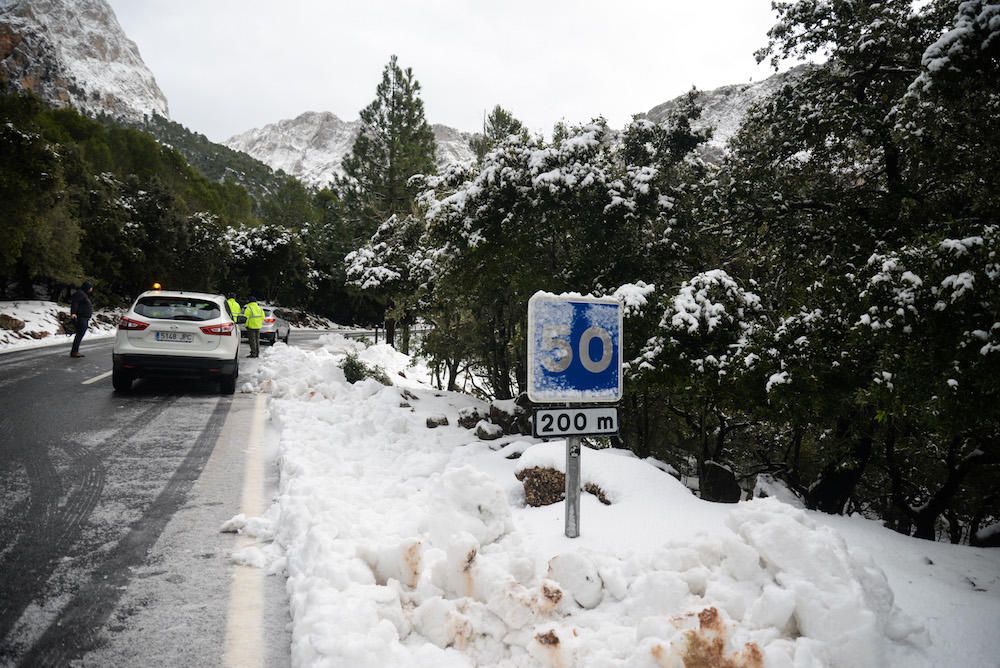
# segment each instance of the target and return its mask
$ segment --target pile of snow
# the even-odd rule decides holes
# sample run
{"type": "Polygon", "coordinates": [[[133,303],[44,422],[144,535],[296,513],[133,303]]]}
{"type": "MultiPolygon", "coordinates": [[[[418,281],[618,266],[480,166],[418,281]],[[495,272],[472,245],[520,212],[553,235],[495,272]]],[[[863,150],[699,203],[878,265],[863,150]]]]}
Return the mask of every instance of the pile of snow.
{"type": "Polygon", "coordinates": [[[265,353],[253,387],[271,394],[270,415],[280,431],[280,491],[266,518],[234,518],[227,528],[258,536],[259,544],[233,556],[236,561],[286,573],[293,623],[294,665],[379,666],[852,666],[984,665],[999,655],[1000,643],[985,627],[1000,614],[997,578],[1000,558],[987,551],[915,541],[864,521],[809,513],[771,497],[728,506],[700,501],[661,467],[620,450],[583,450],[582,482],[598,484],[612,503],[605,506],[589,493],[581,498],[582,536],[574,541],[563,536],[563,504],[528,508],[516,471],[537,466],[563,469],[565,444],[510,436],[486,443],[459,426],[425,427],[428,415],[445,415],[454,426],[461,411],[485,413],[485,405],[467,396],[435,391],[417,380],[426,371],[387,346],[367,347],[334,334],[323,337],[318,351],[280,346],[265,353]],[[942,563],[932,602],[913,601],[911,610],[895,605],[893,587],[925,588],[913,576],[930,561],[924,546],[942,563]],[[386,387],[370,380],[347,384],[338,363],[349,353],[384,368],[397,386],[386,387]],[[962,592],[959,573],[972,573],[989,592],[962,592]],[[953,623],[938,618],[964,609],[969,618],[953,623]]]}
{"type": "MultiPolygon", "coordinates": [[[[71,343],[73,334],[65,334],[60,319],[60,313],[65,318],[69,313],[69,306],[48,301],[32,300],[16,300],[14,301],[0,301],[0,351],[71,343]]],[[[97,309],[90,323],[85,341],[94,338],[105,338],[114,336],[119,321],[124,312],[122,309],[97,309]]]]}

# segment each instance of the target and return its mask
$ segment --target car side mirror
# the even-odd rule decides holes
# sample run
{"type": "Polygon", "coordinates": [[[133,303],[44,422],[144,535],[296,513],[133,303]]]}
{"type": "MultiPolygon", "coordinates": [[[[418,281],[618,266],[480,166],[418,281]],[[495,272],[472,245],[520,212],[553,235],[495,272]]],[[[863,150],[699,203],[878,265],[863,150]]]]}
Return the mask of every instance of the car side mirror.
{"type": "Polygon", "coordinates": [[[242,315],[237,315],[236,318],[236,323],[239,324],[245,324],[247,320],[246,316],[242,315]]]}

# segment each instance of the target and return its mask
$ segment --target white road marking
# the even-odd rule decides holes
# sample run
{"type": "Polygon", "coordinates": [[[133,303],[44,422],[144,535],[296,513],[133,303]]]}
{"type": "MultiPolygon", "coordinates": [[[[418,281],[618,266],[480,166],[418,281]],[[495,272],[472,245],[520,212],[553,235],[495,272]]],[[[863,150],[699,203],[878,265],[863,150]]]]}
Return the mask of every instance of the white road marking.
{"type": "Polygon", "coordinates": [[[104,379],[112,375],[113,371],[108,371],[104,373],[84,381],[80,384],[92,384],[104,379]]]}
{"type": "MultiPolygon", "coordinates": [[[[223,665],[235,668],[263,667],[265,656],[262,619],[264,611],[263,588],[263,570],[235,564],[230,591],[223,665]]],[[[240,511],[248,517],[257,517],[264,513],[262,494],[263,485],[262,446],[261,439],[264,429],[266,395],[260,393],[256,398],[250,431],[246,441],[246,462],[240,511]]],[[[235,551],[254,544],[254,539],[244,536],[238,536],[234,547],[235,551]]]]}

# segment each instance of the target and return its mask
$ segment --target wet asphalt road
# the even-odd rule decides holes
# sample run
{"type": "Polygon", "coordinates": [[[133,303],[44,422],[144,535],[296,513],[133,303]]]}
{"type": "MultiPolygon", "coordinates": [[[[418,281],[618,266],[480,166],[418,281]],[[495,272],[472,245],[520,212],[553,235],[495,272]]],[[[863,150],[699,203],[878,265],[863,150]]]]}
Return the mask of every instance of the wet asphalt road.
{"type": "MultiPolygon", "coordinates": [[[[135,648],[194,617],[200,619],[188,632],[203,636],[198,655],[183,657],[167,646],[156,660],[163,665],[219,665],[223,632],[225,623],[225,599],[213,606],[186,599],[205,596],[207,587],[215,587],[219,598],[226,599],[233,537],[218,534],[219,521],[238,513],[243,453],[235,446],[214,456],[221,474],[197,486],[225,426],[239,445],[240,411],[248,412],[252,395],[220,396],[215,383],[140,379],[129,396],[114,394],[109,377],[97,378],[111,367],[111,339],[84,343],[82,359],[68,358],[68,346],[0,355],[0,666],[106,665],[139,658],[135,648]],[[144,611],[172,597],[176,610],[159,616],[144,611]]],[[[312,347],[319,334],[294,332],[291,344],[312,347]]],[[[283,582],[268,584],[270,598],[282,599],[283,582]]],[[[258,361],[242,359],[240,376],[248,377],[258,361]]],[[[287,608],[280,602],[269,606],[272,616],[287,617],[287,608]]],[[[279,638],[275,659],[266,665],[282,665],[281,646],[288,638],[279,638]]],[[[283,630],[288,619],[276,619],[274,627],[283,630]]]]}

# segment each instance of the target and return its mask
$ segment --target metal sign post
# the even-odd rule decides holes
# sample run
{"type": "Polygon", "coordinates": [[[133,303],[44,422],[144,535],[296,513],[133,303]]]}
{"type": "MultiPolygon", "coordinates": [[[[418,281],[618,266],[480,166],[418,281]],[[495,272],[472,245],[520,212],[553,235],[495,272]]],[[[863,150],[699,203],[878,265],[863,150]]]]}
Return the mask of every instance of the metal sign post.
{"type": "Polygon", "coordinates": [[[542,406],[534,411],[533,432],[537,438],[566,436],[565,511],[565,535],[572,539],[580,536],[581,436],[610,436],[618,433],[617,401],[622,397],[622,356],[621,346],[623,317],[621,305],[616,299],[537,293],[528,302],[528,398],[538,404],[565,402],[562,407],[542,406]]]}
{"type": "Polygon", "coordinates": [[[565,508],[565,535],[570,538],[577,538],[580,534],[580,505],[581,483],[581,437],[573,436],[567,438],[566,445],[565,508]]]}

